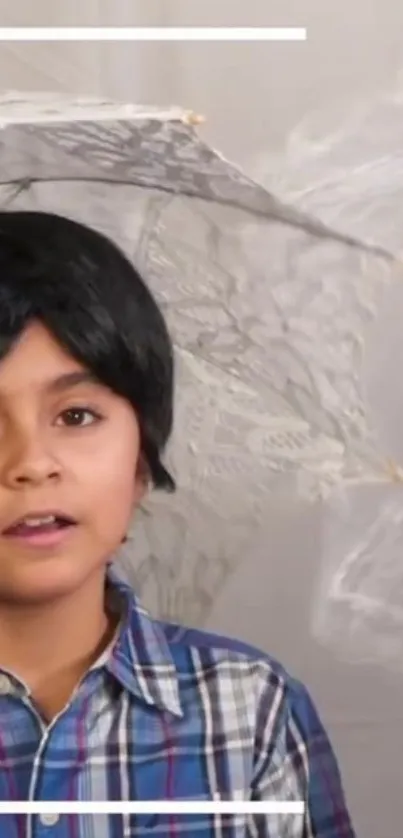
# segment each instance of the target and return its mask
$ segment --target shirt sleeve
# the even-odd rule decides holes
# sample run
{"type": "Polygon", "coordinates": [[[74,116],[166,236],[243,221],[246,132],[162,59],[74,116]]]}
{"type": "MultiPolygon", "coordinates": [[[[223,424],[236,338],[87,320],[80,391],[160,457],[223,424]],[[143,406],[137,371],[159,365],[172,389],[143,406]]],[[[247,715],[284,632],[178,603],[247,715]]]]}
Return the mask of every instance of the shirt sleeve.
{"type": "Polygon", "coordinates": [[[304,814],[255,815],[250,823],[248,833],[253,838],[352,838],[356,838],[347,807],[338,764],[330,741],[308,692],[299,682],[293,681],[286,687],[282,696],[273,701],[268,691],[261,704],[258,726],[257,747],[252,799],[258,801],[294,802],[303,801],[305,808],[304,814]]]}

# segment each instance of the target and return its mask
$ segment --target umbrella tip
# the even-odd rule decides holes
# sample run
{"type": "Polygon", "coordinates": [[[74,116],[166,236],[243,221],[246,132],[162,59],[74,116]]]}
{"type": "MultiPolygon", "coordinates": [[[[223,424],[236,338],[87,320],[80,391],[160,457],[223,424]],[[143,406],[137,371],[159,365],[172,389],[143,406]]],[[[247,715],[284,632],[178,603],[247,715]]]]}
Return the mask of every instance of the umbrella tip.
{"type": "Polygon", "coordinates": [[[385,464],[386,468],[386,473],[389,479],[394,483],[403,483],[403,472],[401,468],[391,459],[387,459],[385,464]]]}
{"type": "Polygon", "coordinates": [[[205,123],[206,120],[204,116],[196,113],[192,111],[185,112],[184,121],[185,123],[191,126],[197,126],[205,123]]]}

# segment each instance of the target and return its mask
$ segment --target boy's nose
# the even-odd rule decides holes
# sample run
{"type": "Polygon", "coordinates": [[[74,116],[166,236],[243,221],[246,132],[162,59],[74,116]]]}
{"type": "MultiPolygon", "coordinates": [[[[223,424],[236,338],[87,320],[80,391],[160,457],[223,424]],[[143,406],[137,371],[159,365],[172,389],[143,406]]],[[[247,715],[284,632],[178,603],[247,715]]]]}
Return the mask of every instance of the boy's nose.
{"type": "Polygon", "coordinates": [[[48,480],[53,479],[57,479],[59,475],[58,471],[44,463],[30,463],[29,465],[15,471],[11,474],[10,482],[16,487],[30,485],[28,484],[39,485],[48,480]]]}
{"type": "Polygon", "coordinates": [[[47,451],[36,442],[35,444],[26,444],[17,451],[13,452],[8,461],[3,467],[3,481],[12,488],[16,488],[25,487],[29,485],[39,485],[50,480],[56,480],[60,475],[60,469],[47,451]]]}

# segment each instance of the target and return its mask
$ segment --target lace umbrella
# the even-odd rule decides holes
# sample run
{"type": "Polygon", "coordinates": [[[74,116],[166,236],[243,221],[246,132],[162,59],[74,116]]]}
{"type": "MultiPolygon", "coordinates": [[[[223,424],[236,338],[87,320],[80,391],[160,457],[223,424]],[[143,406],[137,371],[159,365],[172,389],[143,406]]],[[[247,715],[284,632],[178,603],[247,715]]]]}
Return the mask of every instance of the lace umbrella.
{"type": "MultiPolygon", "coordinates": [[[[369,202],[354,216],[354,197],[362,187],[344,176],[347,161],[359,180],[363,148],[350,143],[338,169],[314,144],[302,145],[306,155],[297,159],[293,145],[269,176],[275,188],[269,192],[205,144],[199,135],[194,115],[177,108],[162,110],[88,100],[9,94],[0,101],[0,205],[5,208],[57,211],[100,229],[120,245],[144,275],[165,313],[176,347],[177,375],[176,424],[168,459],[180,487],[176,497],[152,496],[138,516],[132,539],[120,558],[128,576],[162,616],[199,624],[207,618],[213,598],[259,537],[267,510],[274,496],[318,498],[331,506],[341,485],[389,483],[392,470],[368,410],[362,365],[366,334],[399,268],[393,239],[377,240],[377,226],[367,220],[369,202]]],[[[360,575],[362,556],[352,560],[340,584],[335,582],[339,566],[331,554],[314,607],[313,629],[322,640],[341,632],[352,634],[358,605],[384,610],[389,601],[391,580],[373,583],[373,563],[360,575]]]]}

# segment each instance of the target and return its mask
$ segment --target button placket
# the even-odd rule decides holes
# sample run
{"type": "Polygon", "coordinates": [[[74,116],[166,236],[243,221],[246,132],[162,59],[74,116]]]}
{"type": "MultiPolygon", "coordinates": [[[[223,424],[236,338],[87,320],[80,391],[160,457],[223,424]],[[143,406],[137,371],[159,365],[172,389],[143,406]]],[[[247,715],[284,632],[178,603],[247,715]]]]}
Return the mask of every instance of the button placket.
{"type": "Polygon", "coordinates": [[[57,813],[50,812],[39,815],[39,820],[42,825],[47,827],[51,827],[56,825],[60,819],[60,815],[57,813]]]}

